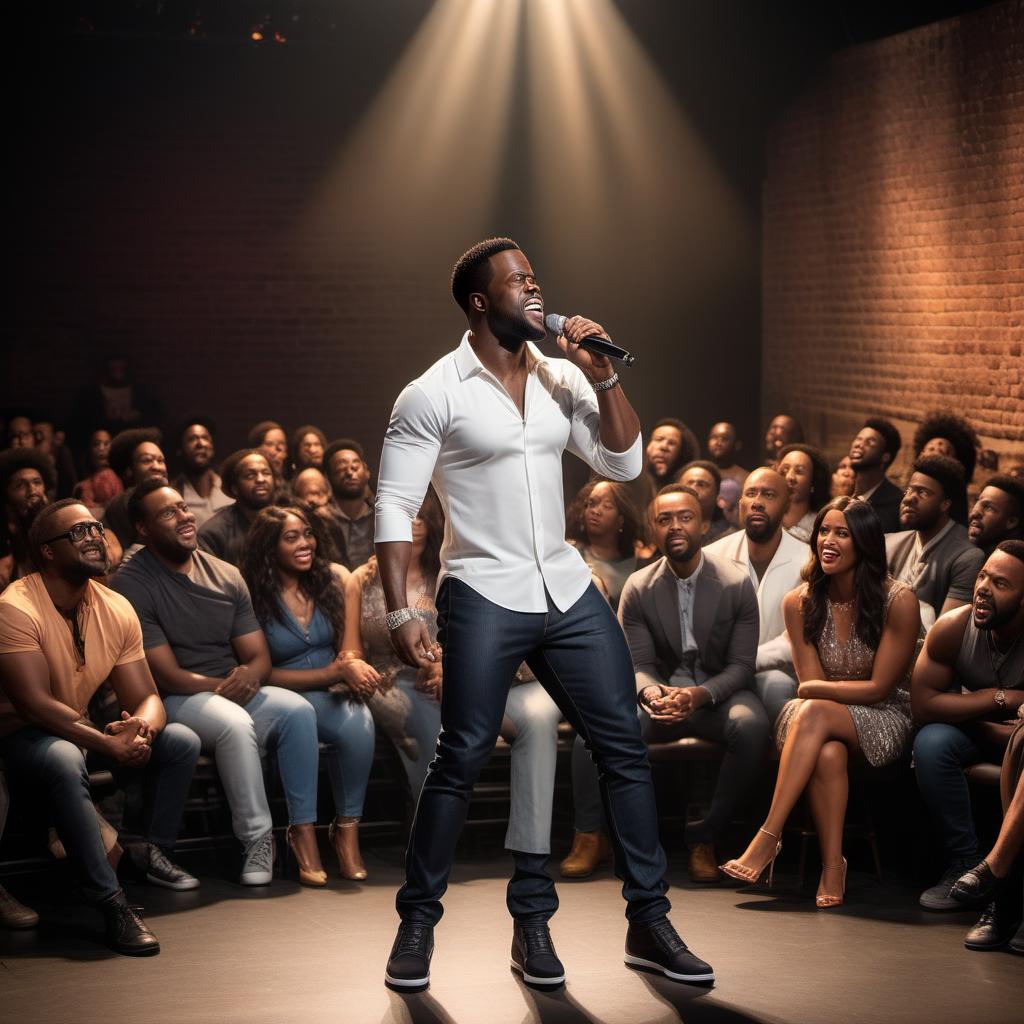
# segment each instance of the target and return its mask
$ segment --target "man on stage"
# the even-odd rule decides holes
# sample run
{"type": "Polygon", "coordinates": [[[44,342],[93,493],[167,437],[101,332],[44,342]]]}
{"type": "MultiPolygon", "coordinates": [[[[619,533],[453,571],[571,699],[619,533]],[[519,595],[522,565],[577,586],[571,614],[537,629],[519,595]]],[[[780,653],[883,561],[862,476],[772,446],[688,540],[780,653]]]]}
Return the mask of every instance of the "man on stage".
{"type": "MultiPolygon", "coordinates": [[[[654,792],[639,726],[632,661],[620,627],[579,554],[565,541],[561,457],[566,446],[603,476],[624,482],[637,476],[643,467],[639,422],[608,360],[578,347],[584,337],[605,334],[601,326],[577,315],[567,320],[559,344],[567,358],[549,361],[532,343],[545,337],[543,298],[533,270],[516,243],[501,237],[481,242],[461,256],[452,273],[452,293],[470,322],[461,344],[404,389],[397,399],[384,443],[376,505],[376,550],[389,611],[388,624],[397,654],[410,666],[425,667],[443,658],[442,732],[418,804],[407,852],[406,881],[395,900],[401,922],[386,970],[386,983],[408,991],[428,984],[433,933],[474,783],[492,753],[511,681],[521,661],[527,664],[585,741],[599,768],[602,795],[629,921],[625,961],[680,981],[713,982],[713,969],[689,951],[667,918],[666,858],[659,843],[654,792]],[[426,625],[407,604],[406,578],[411,546],[411,523],[432,480],[448,517],[437,600],[439,644],[432,644],[426,625]]],[[[546,924],[559,905],[553,882],[544,869],[548,851],[511,850],[515,866],[506,901],[514,922],[511,965],[531,984],[558,986],[565,978],[546,924]]]]}

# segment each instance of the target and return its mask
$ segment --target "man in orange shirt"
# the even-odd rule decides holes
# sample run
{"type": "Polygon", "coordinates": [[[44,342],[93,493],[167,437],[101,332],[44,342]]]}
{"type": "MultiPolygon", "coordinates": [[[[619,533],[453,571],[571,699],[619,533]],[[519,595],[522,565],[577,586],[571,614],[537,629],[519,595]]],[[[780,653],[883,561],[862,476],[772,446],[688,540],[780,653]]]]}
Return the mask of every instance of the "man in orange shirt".
{"type": "Polygon", "coordinates": [[[142,648],[141,627],[129,602],[94,580],[108,571],[108,560],[103,528],[78,500],[66,499],[42,509],[29,531],[29,549],[40,570],[10,585],[0,596],[0,753],[12,783],[42,794],[80,881],[83,894],[103,912],[110,947],[129,956],[159,953],[159,942],[125,898],[105,851],[90,794],[85,754],[89,751],[114,763],[115,771],[144,770],[145,805],[143,829],[148,841],[130,850],[128,859],[151,883],[178,890],[195,888],[199,882],[169,860],[200,747],[198,736],[184,725],[169,724],[142,648]],[[87,705],[99,686],[108,678],[123,710],[120,719],[99,732],[87,719],[87,705]]]}

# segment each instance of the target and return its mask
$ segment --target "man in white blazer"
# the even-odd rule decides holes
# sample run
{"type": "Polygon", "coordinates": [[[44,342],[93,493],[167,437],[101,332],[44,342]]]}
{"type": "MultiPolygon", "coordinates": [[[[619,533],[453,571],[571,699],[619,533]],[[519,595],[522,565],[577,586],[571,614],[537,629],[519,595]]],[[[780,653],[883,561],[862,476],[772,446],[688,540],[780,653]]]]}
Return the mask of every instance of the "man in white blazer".
{"type": "Polygon", "coordinates": [[[712,543],[704,551],[728,560],[748,574],[755,589],[760,613],[760,627],[755,666],[754,690],[764,704],[770,722],[773,726],[783,705],[796,695],[797,684],[782,609],[782,598],[801,583],[801,571],[809,557],[809,545],[791,536],[781,525],[789,502],[789,492],[784,477],[768,467],[754,470],[744,481],[739,503],[741,531],[712,543]]]}

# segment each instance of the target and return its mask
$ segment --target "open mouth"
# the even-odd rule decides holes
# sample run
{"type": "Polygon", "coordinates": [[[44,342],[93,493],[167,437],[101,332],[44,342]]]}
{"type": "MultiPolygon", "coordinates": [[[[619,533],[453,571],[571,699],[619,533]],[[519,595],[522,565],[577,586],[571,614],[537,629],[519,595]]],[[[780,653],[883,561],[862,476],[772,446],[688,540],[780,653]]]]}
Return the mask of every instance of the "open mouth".
{"type": "Polygon", "coordinates": [[[524,310],[529,313],[535,313],[543,317],[544,306],[542,300],[534,298],[527,301],[524,305],[524,310]]]}
{"type": "Polygon", "coordinates": [[[982,522],[975,520],[969,522],[968,530],[969,536],[974,537],[978,536],[982,531],[982,522]]]}
{"type": "Polygon", "coordinates": [[[828,565],[833,565],[840,559],[840,553],[834,549],[824,548],[821,554],[821,563],[828,565]]]}
{"type": "Polygon", "coordinates": [[[178,528],[176,532],[179,537],[185,540],[193,539],[196,535],[196,529],[194,524],[187,524],[178,528]]]}

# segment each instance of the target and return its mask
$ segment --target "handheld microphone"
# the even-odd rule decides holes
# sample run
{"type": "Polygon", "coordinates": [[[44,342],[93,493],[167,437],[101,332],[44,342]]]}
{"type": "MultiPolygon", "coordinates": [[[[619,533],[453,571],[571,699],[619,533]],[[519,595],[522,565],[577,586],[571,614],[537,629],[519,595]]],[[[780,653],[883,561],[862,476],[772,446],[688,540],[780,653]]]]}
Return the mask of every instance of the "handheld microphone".
{"type": "MultiPolygon", "coordinates": [[[[594,353],[622,362],[624,366],[631,366],[635,360],[635,356],[614,344],[606,338],[594,335],[585,338],[579,343],[579,347],[594,353]]],[[[567,317],[552,313],[545,316],[545,326],[557,336],[562,334],[567,317]]]]}

